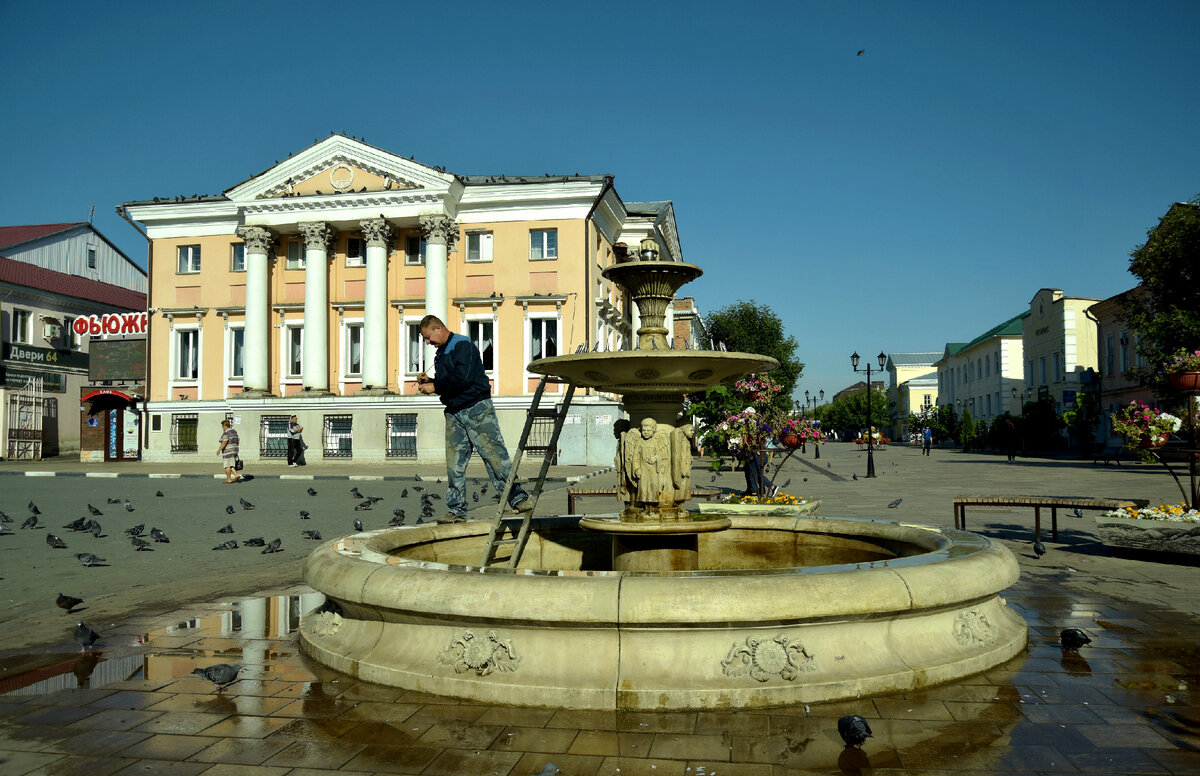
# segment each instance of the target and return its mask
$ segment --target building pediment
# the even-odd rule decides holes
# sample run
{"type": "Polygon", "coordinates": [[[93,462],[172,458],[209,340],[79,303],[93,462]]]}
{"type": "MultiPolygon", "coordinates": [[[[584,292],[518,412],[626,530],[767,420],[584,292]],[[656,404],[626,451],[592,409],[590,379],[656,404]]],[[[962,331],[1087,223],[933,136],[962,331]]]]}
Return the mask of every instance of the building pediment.
{"type": "Polygon", "coordinates": [[[258,200],[297,197],[337,196],[354,193],[415,192],[435,196],[445,195],[455,183],[455,176],[342,135],[332,135],[226,191],[226,196],[235,202],[246,203],[258,200]]]}

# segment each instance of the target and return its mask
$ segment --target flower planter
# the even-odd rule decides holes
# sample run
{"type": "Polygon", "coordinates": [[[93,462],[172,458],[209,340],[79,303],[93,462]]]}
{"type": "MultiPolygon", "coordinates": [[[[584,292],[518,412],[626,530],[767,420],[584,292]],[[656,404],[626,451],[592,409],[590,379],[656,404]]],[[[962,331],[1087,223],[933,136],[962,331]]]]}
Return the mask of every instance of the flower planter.
{"type": "Polygon", "coordinates": [[[803,445],[803,441],[798,433],[785,433],[780,435],[779,440],[780,444],[785,447],[791,449],[797,449],[803,445]]]}
{"type": "Polygon", "coordinates": [[[1160,552],[1200,555],[1200,524],[1162,520],[1144,520],[1098,515],[1096,519],[1097,528],[1101,541],[1108,546],[1160,552]]]}
{"type": "Polygon", "coordinates": [[[1172,384],[1176,389],[1184,392],[1193,393],[1200,392],[1200,371],[1191,371],[1172,374],[1168,376],[1172,384]]]}
{"type": "Polygon", "coordinates": [[[698,506],[701,514],[714,515],[724,515],[757,516],[761,515],[778,516],[815,516],[821,505],[821,500],[811,500],[800,504],[733,504],[700,502],[698,506]]]}
{"type": "Polygon", "coordinates": [[[1166,442],[1165,438],[1157,441],[1149,438],[1144,438],[1138,442],[1138,447],[1142,449],[1157,449],[1163,447],[1166,442]]]}

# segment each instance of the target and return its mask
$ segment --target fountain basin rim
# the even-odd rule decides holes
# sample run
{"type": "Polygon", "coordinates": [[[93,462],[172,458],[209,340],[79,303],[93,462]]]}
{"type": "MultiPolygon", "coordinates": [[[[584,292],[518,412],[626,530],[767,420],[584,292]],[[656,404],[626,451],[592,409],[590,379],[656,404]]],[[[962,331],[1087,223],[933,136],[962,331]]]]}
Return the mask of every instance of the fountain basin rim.
{"type": "Polygon", "coordinates": [[[592,516],[579,519],[579,526],[587,530],[608,534],[655,535],[696,534],[728,529],[733,524],[729,517],[653,522],[624,522],[617,518],[604,518],[592,516]]]}

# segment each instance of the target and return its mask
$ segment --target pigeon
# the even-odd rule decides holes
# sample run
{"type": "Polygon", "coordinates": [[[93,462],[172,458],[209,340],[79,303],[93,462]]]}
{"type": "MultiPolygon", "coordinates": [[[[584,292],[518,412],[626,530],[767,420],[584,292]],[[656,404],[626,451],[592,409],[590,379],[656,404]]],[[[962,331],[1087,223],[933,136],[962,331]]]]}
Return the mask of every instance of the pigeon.
{"type": "Polygon", "coordinates": [[[7,525],[0,521],[0,535],[12,535],[13,533],[7,525]]]}
{"type": "Polygon", "coordinates": [[[861,56],[865,53],[865,49],[860,49],[859,51],[858,49],[856,56],[861,56]]]}
{"type": "Polygon", "coordinates": [[[1084,631],[1077,628],[1069,628],[1061,631],[1060,636],[1060,641],[1063,649],[1072,652],[1076,652],[1082,647],[1091,642],[1091,640],[1084,631]]]}
{"type": "Polygon", "coordinates": [[[108,499],[107,497],[107,503],[110,504],[120,504],[122,499],[109,497],[108,499]]]}
{"type": "Polygon", "coordinates": [[[353,522],[353,527],[356,532],[361,532],[364,530],[362,521],[356,518],[353,522]]]}
{"type": "Polygon", "coordinates": [[[102,534],[102,528],[101,524],[97,521],[92,521],[90,529],[91,534],[96,538],[100,538],[102,534]]]}
{"type": "Polygon", "coordinates": [[[106,562],[106,559],[97,556],[91,553],[80,553],[75,556],[77,559],[83,566],[88,567],[95,566],[96,564],[106,562]]]}
{"type": "Polygon", "coordinates": [[[1039,541],[1035,541],[1033,545],[1033,549],[1036,556],[1039,560],[1046,553],[1046,549],[1044,545],[1039,541]]]}
{"type": "Polygon", "coordinates": [[[77,626],[73,634],[74,640],[81,645],[81,651],[89,648],[100,638],[99,634],[87,626],[82,621],[78,621],[77,626]]]}
{"type": "Polygon", "coordinates": [[[484,482],[480,487],[480,493],[485,495],[487,491],[489,486],[488,483],[484,482]]]}
{"type": "Polygon", "coordinates": [[[356,487],[351,487],[350,494],[355,498],[361,500],[365,498],[359,491],[356,487]]]}
{"type": "Polygon", "coordinates": [[[539,774],[535,774],[532,776],[558,776],[561,772],[557,765],[548,762],[543,768],[539,774]]]}
{"type": "Polygon", "coordinates": [[[156,543],[170,543],[170,541],[166,534],[158,528],[151,528],[150,534],[156,543]]]}
{"type": "Polygon", "coordinates": [[[422,486],[418,486],[414,485],[412,489],[417,492],[422,492],[426,489],[422,486]]]}
{"type": "Polygon", "coordinates": [[[231,524],[228,524],[224,527],[223,527],[216,532],[220,533],[233,533],[234,530],[231,524]]]}
{"type": "Polygon", "coordinates": [[[38,527],[38,521],[37,516],[35,513],[25,520],[20,527],[23,529],[32,529],[38,527]]]}
{"type": "Polygon", "coordinates": [[[232,665],[223,663],[207,667],[194,669],[192,673],[201,676],[216,685],[218,691],[224,690],[227,686],[235,681],[242,667],[236,664],[232,665]]]}
{"type": "Polygon", "coordinates": [[[415,474],[414,476],[414,480],[418,482],[424,481],[423,480],[423,479],[419,474],[415,474]]]}
{"type": "Polygon", "coordinates": [[[1081,518],[1084,516],[1082,508],[1077,507],[1073,509],[1073,513],[1076,518],[1081,518]]]}
{"type": "Polygon", "coordinates": [[[13,522],[12,518],[6,513],[0,510],[0,523],[9,523],[13,522]]]}
{"type": "Polygon", "coordinates": [[[261,554],[274,553],[280,551],[281,539],[277,538],[266,545],[261,554]]]}
{"type": "Polygon", "coordinates": [[[310,513],[305,510],[299,510],[299,517],[302,519],[310,519],[310,513]]]}
{"type": "Polygon", "coordinates": [[[786,489],[791,483],[791,479],[789,478],[783,483],[781,487],[782,489],[786,489]]]}
{"type": "Polygon", "coordinates": [[[88,529],[84,526],[89,523],[89,519],[85,517],[81,517],[63,526],[63,528],[72,531],[81,531],[88,529]]]}
{"type": "Polygon", "coordinates": [[[396,515],[389,521],[388,525],[391,527],[399,527],[404,525],[404,516],[402,513],[396,515]]]}
{"type": "Polygon", "coordinates": [[[264,547],[266,543],[264,537],[256,537],[247,539],[243,542],[243,546],[250,547],[264,547]]]}
{"type": "Polygon", "coordinates": [[[828,462],[827,463],[827,469],[831,469],[832,468],[832,464],[828,462]]]}
{"type": "Polygon", "coordinates": [[[901,504],[903,500],[902,498],[898,498],[888,504],[888,508],[893,509],[898,508],[901,504]]]}
{"type": "Polygon", "coordinates": [[[372,503],[369,499],[356,505],[354,508],[355,511],[364,511],[372,509],[372,503]]]}
{"type": "Polygon", "coordinates": [[[852,474],[852,479],[857,482],[858,478],[856,474],[852,474]]]}
{"type": "Polygon", "coordinates": [[[41,514],[40,510],[35,503],[31,500],[28,504],[28,508],[30,512],[34,515],[39,515],[41,514]]]}
{"type": "Polygon", "coordinates": [[[51,548],[58,549],[66,549],[67,546],[64,540],[53,534],[46,534],[46,542],[51,548]]]}
{"type": "Polygon", "coordinates": [[[225,550],[236,549],[238,548],[238,544],[237,540],[229,540],[218,545],[213,548],[214,551],[219,550],[225,550]]]}
{"type": "Polygon", "coordinates": [[[803,478],[803,482],[807,482],[809,478],[805,477],[803,478]]]}
{"type": "Polygon", "coordinates": [[[83,599],[78,598],[66,595],[60,592],[57,597],[56,601],[56,605],[68,613],[70,613],[72,609],[82,603],[83,603],[83,599]]]}
{"type": "Polygon", "coordinates": [[[318,492],[310,486],[307,490],[308,495],[312,496],[316,496],[318,492]]]}
{"type": "Polygon", "coordinates": [[[161,490],[157,490],[155,494],[156,497],[164,497],[164,495],[162,491],[161,490]]]}
{"type": "Polygon", "coordinates": [[[403,498],[407,498],[408,496],[408,490],[409,489],[406,488],[402,489],[401,497],[403,498]]]}
{"type": "Polygon", "coordinates": [[[471,497],[473,502],[478,502],[479,500],[479,496],[478,492],[473,492],[471,497]]]}
{"type": "Polygon", "coordinates": [[[151,543],[136,536],[131,537],[131,543],[135,551],[142,551],[149,550],[151,543]]]}
{"type": "Polygon", "coordinates": [[[437,500],[441,500],[441,496],[439,495],[434,493],[430,493],[427,497],[433,499],[437,500]]]}
{"type": "Polygon", "coordinates": [[[861,747],[868,737],[872,737],[872,732],[865,718],[859,715],[849,715],[841,717],[838,721],[838,732],[847,747],[861,747]]]}
{"type": "Polygon", "coordinates": [[[318,541],[322,540],[322,537],[319,531],[315,530],[306,530],[302,532],[306,538],[318,541]]]}
{"type": "Polygon", "coordinates": [[[254,505],[243,498],[240,498],[239,501],[241,505],[243,510],[251,510],[256,509],[254,505]]]}
{"type": "Polygon", "coordinates": [[[230,515],[234,514],[235,510],[233,506],[231,505],[227,505],[225,509],[226,513],[230,515]]]}
{"type": "Polygon", "coordinates": [[[710,482],[715,482],[717,478],[717,475],[714,473],[715,474],[711,475],[710,482]]]}
{"type": "Polygon", "coordinates": [[[131,512],[135,511],[133,505],[127,500],[124,501],[124,507],[127,512],[131,512]]]}
{"type": "Polygon", "coordinates": [[[406,511],[402,508],[397,507],[393,511],[393,515],[399,517],[403,516],[406,511]]]}
{"type": "Polygon", "coordinates": [[[140,524],[126,530],[125,533],[131,536],[140,536],[144,532],[145,524],[140,524]]]}

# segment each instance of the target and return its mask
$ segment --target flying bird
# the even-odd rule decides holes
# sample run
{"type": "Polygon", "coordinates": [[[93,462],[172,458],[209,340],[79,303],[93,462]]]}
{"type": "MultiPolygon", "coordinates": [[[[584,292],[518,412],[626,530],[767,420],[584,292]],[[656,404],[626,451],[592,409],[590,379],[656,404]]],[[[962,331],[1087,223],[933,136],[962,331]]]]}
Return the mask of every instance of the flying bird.
{"type": "Polygon", "coordinates": [[[64,540],[53,534],[46,534],[46,542],[51,548],[58,549],[66,549],[67,546],[64,540]]]}
{"type": "Polygon", "coordinates": [[[865,718],[859,715],[849,715],[841,717],[838,721],[838,732],[847,747],[861,747],[868,737],[872,737],[872,732],[865,718]]]}
{"type": "Polygon", "coordinates": [[[224,527],[218,529],[217,533],[234,533],[234,530],[231,524],[228,524],[224,527]]]}
{"type": "Polygon", "coordinates": [[[100,638],[99,634],[86,625],[82,621],[78,621],[77,626],[73,634],[73,638],[81,647],[81,651],[85,651],[91,647],[100,638]]]}
{"type": "Polygon", "coordinates": [[[1077,653],[1079,649],[1087,644],[1091,643],[1091,640],[1084,631],[1077,628],[1069,628],[1061,631],[1060,636],[1060,642],[1064,650],[1077,653]]]}
{"type": "Polygon", "coordinates": [[[261,554],[274,553],[280,551],[281,542],[281,538],[277,538],[266,545],[261,554]]]}
{"type": "Polygon", "coordinates": [[[221,691],[236,680],[238,674],[243,667],[237,664],[231,665],[222,663],[207,667],[194,669],[192,673],[200,676],[212,682],[216,686],[217,691],[221,691]]]}
{"type": "Polygon", "coordinates": [[[91,567],[97,564],[106,562],[106,559],[97,556],[91,553],[80,553],[75,556],[82,565],[86,567],[91,567]]]}
{"type": "Polygon", "coordinates": [[[57,597],[55,604],[69,614],[76,606],[83,603],[83,599],[78,598],[66,595],[60,592],[57,597]]]}
{"type": "Polygon", "coordinates": [[[903,500],[902,498],[897,498],[897,499],[889,503],[887,506],[892,509],[898,508],[901,504],[903,500]]]}
{"type": "Polygon", "coordinates": [[[1039,541],[1035,541],[1033,544],[1033,549],[1035,554],[1038,559],[1042,559],[1042,556],[1046,554],[1046,547],[1039,541]]]}
{"type": "Polygon", "coordinates": [[[308,495],[312,496],[316,496],[318,492],[310,486],[307,490],[308,495]]]}
{"type": "Polygon", "coordinates": [[[865,53],[865,49],[860,49],[859,51],[858,49],[856,56],[861,56],[865,53]]]}
{"type": "Polygon", "coordinates": [[[230,515],[234,514],[235,510],[233,506],[231,505],[227,505],[225,509],[226,513],[230,515]]]}

